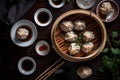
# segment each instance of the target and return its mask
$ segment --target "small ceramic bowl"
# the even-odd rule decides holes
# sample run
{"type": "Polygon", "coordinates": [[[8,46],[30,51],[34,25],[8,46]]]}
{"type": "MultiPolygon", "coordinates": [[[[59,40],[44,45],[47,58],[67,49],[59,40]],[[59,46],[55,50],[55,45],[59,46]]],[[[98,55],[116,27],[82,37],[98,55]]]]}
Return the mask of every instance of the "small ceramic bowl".
{"type": "Polygon", "coordinates": [[[43,56],[47,55],[49,53],[50,49],[50,45],[48,44],[49,43],[44,40],[42,40],[40,41],[36,44],[35,49],[38,54],[38,55],[43,56]]]}
{"type": "Polygon", "coordinates": [[[78,7],[83,9],[87,9],[91,8],[94,4],[96,0],[76,0],[76,3],[78,7]]]}
{"type": "Polygon", "coordinates": [[[60,7],[64,6],[65,2],[64,0],[57,0],[59,1],[55,0],[57,1],[52,0],[48,0],[50,5],[54,8],[62,8],[60,7]]]}
{"type": "Polygon", "coordinates": [[[107,1],[108,0],[104,0],[102,1],[97,5],[96,12],[97,16],[104,22],[111,22],[115,20],[118,16],[119,12],[119,7],[117,3],[115,1],[111,0],[107,1]],[[100,8],[101,6],[104,2],[109,2],[111,5],[113,9],[113,12],[105,16],[106,15],[101,14],[100,8]]]}
{"type": "Polygon", "coordinates": [[[51,23],[52,19],[52,13],[50,12],[51,11],[45,8],[41,8],[37,10],[34,15],[34,19],[37,25],[43,27],[47,26],[51,23]]]}
{"type": "Polygon", "coordinates": [[[28,56],[24,56],[26,57],[22,57],[18,62],[18,70],[19,70],[21,74],[25,75],[29,75],[33,73],[36,69],[36,63],[34,59],[28,56]]]}
{"type": "Polygon", "coordinates": [[[36,26],[30,21],[25,19],[24,19],[17,21],[12,27],[10,33],[11,40],[18,46],[23,47],[27,47],[33,44],[37,38],[37,34],[38,34],[36,26]],[[27,26],[27,29],[29,29],[29,36],[31,36],[27,38],[29,39],[25,41],[20,41],[16,36],[16,32],[19,27],[21,27],[22,26],[27,26]]]}

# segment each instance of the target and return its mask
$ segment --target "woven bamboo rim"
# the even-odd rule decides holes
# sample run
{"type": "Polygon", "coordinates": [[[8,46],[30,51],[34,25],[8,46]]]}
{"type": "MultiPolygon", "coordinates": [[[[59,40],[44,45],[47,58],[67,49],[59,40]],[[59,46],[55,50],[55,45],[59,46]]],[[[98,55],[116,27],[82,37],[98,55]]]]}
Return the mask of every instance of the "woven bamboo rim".
{"type": "MultiPolygon", "coordinates": [[[[66,60],[73,62],[78,62],[91,60],[92,59],[99,55],[100,53],[103,49],[105,45],[106,41],[106,31],[105,27],[103,23],[93,12],[87,10],[83,10],[77,9],[75,10],[71,10],[62,14],[62,15],[57,18],[52,27],[51,34],[51,39],[53,47],[58,54],[63,58],[66,60]],[[62,20],[69,18],[69,16],[72,16],[73,14],[73,18],[78,18],[78,16],[81,20],[82,18],[82,16],[86,18],[83,18],[84,20],[89,21],[90,25],[91,24],[95,23],[96,24],[95,29],[99,28],[98,31],[101,31],[101,36],[98,36],[100,40],[99,45],[97,45],[96,49],[92,51],[91,50],[91,54],[86,56],[78,56],[80,57],[76,56],[71,56],[67,54],[61,49],[59,43],[57,43],[63,39],[59,40],[59,38],[57,41],[56,36],[56,35],[58,28],[58,26],[62,20]],[[93,21],[93,22],[91,21],[92,19],[93,21]]],[[[91,27],[90,29],[92,29],[91,27]]],[[[97,43],[96,41],[95,43],[97,43]]]]}

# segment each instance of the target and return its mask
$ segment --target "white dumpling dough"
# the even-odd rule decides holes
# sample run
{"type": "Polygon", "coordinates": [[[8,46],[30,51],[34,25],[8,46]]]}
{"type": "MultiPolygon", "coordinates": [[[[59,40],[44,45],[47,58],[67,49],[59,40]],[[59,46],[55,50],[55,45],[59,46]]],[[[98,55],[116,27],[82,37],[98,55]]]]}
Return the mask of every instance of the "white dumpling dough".
{"type": "Polygon", "coordinates": [[[112,6],[111,6],[110,2],[106,2],[102,3],[102,4],[100,8],[100,10],[101,14],[105,15],[109,14],[112,10],[112,6]]]}
{"type": "Polygon", "coordinates": [[[80,20],[76,20],[75,23],[75,29],[78,30],[82,31],[83,30],[87,27],[86,26],[85,22],[80,20]]]}
{"type": "Polygon", "coordinates": [[[27,39],[28,35],[29,35],[29,31],[25,28],[19,28],[16,33],[16,37],[21,40],[23,40],[27,39]]]}
{"type": "Polygon", "coordinates": [[[92,31],[85,31],[83,34],[83,41],[87,42],[92,40],[95,39],[95,36],[92,31]]]}
{"type": "Polygon", "coordinates": [[[88,43],[84,43],[82,46],[82,50],[84,53],[88,53],[93,50],[94,44],[91,42],[86,42],[88,43]]]}
{"type": "Polygon", "coordinates": [[[70,21],[64,21],[60,26],[63,31],[67,32],[72,31],[74,26],[72,22],[70,21]]]}
{"type": "Polygon", "coordinates": [[[75,54],[79,53],[80,49],[80,46],[79,45],[75,43],[71,43],[69,47],[68,48],[68,49],[70,53],[70,55],[77,55],[75,54]]]}
{"type": "Polygon", "coordinates": [[[82,66],[78,68],[76,72],[77,72],[77,74],[81,79],[85,79],[89,77],[92,73],[92,69],[90,67],[86,66],[82,66]]]}
{"type": "Polygon", "coordinates": [[[76,34],[72,31],[68,32],[65,34],[65,40],[70,42],[74,42],[77,38],[77,34],[76,34]]]}

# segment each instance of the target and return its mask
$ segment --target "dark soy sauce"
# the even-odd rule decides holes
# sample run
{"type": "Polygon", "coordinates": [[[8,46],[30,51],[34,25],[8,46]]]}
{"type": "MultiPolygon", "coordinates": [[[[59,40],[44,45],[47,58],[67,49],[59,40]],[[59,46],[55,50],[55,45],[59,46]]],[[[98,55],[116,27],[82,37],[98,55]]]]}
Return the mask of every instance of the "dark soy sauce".
{"type": "Polygon", "coordinates": [[[30,71],[33,67],[33,63],[29,60],[25,60],[22,64],[22,68],[26,71],[30,71]]]}
{"type": "Polygon", "coordinates": [[[63,0],[52,0],[55,5],[57,5],[61,4],[63,0]]]}
{"type": "Polygon", "coordinates": [[[38,19],[40,23],[44,23],[48,22],[49,18],[49,17],[48,13],[44,12],[42,12],[38,14],[38,19]]]}

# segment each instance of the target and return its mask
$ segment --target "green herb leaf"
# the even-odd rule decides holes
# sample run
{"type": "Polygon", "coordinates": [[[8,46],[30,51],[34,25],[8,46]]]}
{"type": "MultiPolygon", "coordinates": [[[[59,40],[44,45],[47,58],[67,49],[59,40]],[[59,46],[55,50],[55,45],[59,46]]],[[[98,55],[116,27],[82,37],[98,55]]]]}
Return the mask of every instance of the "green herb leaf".
{"type": "Polygon", "coordinates": [[[111,48],[111,52],[116,55],[119,54],[120,54],[120,49],[118,48],[111,48]]]}
{"type": "Polygon", "coordinates": [[[104,72],[105,71],[105,67],[103,66],[101,66],[97,69],[101,72],[104,72]]]}
{"type": "Polygon", "coordinates": [[[78,40],[82,40],[82,35],[80,34],[78,34],[78,40]]]}
{"type": "Polygon", "coordinates": [[[111,42],[109,36],[107,36],[107,41],[109,45],[110,48],[103,48],[105,49],[101,52],[105,53],[109,52],[109,55],[105,54],[102,58],[102,62],[100,68],[99,66],[99,71],[102,72],[104,72],[108,70],[109,72],[110,70],[113,80],[120,80],[120,67],[119,69],[120,63],[120,47],[119,49],[120,45],[120,40],[118,40],[117,36],[118,38],[118,33],[115,31],[114,30],[111,34],[112,39],[111,42]]]}
{"type": "Polygon", "coordinates": [[[106,55],[105,55],[101,58],[104,60],[108,60],[109,57],[106,55]]]}
{"type": "Polygon", "coordinates": [[[118,44],[120,44],[120,40],[118,40],[118,44]]]}
{"type": "Polygon", "coordinates": [[[113,38],[118,36],[118,33],[115,31],[114,30],[111,34],[111,35],[113,38]]]}
{"type": "Polygon", "coordinates": [[[114,63],[112,59],[106,55],[102,57],[102,65],[104,66],[111,71],[113,70],[114,63]]]}
{"type": "Polygon", "coordinates": [[[117,78],[116,80],[120,80],[120,76],[118,77],[117,78]]]}
{"type": "Polygon", "coordinates": [[[120,59],[116,59],[117,64],[119,64],[120,66],[120,59]]]}
{"type": "Polygon", "coordinates": [[[120,46],[120,40],[114,40],[114,42],[116,46],[116,47],[120,46]]]}
{"type": "Polygon", "coordinates": [[[102,53],[106,53],[111,49],[107,48],[104,48],[102,52],[102,53]]]}

